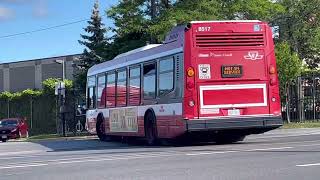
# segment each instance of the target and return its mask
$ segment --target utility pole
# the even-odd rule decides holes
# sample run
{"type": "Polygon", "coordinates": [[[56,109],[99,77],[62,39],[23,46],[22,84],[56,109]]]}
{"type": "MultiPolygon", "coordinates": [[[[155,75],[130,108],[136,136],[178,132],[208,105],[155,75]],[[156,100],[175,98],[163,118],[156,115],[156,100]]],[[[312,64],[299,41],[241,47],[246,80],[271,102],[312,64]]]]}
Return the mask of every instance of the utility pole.
{"type": "Polygon", "coordinates": [[[55,94],[58,95],[59,107],[60,116],[62,124],[62,131],[64,138],[66,135],[66,124],[65,115],[66,111],[65,100],[65,86],[64,82],[61,82],[61,81],[57,83],[55,89],[55,94]]]}

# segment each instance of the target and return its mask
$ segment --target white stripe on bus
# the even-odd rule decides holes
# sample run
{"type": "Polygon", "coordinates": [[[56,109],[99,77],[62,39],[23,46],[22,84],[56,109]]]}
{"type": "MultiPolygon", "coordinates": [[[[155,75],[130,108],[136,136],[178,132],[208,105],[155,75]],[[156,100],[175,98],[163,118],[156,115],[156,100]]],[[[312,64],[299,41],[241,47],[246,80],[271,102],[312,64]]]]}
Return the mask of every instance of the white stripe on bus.
{"type": "Polygon", "coordinates": [[[241,84],[239,85],[215,85],[201,86],[199,87],[200,91],[200,108],[219,108],[238,107],[252,107],[263,106],[267,106],[267,95],[266,84],[241,84]],[[263,89],[264,98],[264,102],[260,103],[252,103],[234,104],[227,104],[209,105],[204,105],[203,98],[203,91],[206,90],[218,90],[237,89],[257,89],[255,88],[259,88],[263,89]]]}

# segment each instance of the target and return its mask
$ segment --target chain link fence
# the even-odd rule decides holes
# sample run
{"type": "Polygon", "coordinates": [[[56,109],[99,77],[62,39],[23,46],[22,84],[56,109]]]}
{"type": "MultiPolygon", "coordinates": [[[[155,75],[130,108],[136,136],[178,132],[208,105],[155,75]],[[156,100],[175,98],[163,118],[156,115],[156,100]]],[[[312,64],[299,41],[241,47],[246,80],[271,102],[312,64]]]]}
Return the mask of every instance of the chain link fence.
{"type": "MultiPolygon", "coordinates": [[[[42,95],[37,97],[22,97],[18,99],[6,100],[0,99],[0,119],[9,118],[26,118],[29,127],[29,131],[30,135],[47,134],[62,134],[62,126],[61,115],[59,111],[59,105],[57,97],[53,95],[42,95]]],[[[76,109],[77,99],[72,91],[66,94],[66,110],[65,116],[67,127],[67,133],[76,133],[76,126],[79,120],[83,126],[85,122],[85,117],[76,117],[76,109]]]]}

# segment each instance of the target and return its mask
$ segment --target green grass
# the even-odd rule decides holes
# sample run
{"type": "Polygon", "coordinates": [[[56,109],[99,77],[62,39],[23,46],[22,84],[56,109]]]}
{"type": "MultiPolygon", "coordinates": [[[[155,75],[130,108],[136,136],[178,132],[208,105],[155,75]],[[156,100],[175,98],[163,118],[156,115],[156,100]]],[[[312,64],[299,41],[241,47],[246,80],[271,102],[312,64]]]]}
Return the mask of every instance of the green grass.
{"type": "Polygon", "coordinates": [[[66,139],[64,138],[71,137],[77,137],[86,136],[90,135],[86,132],[83,132],[79,134],[68,133],[67,136],[67,137],[64,137],[58,134],[43,134],[31,136],[26,140],[28,141],[39,140],[54,139],[66,139]]]}
{"type": "Polygon", "coordinates": [[[308,122],[300,122],[294,123],[296,122],[292,123],[285,123],[282,128],[287,129],[302,128],[320,128],[320,121],[310,121],[308,122]]]}

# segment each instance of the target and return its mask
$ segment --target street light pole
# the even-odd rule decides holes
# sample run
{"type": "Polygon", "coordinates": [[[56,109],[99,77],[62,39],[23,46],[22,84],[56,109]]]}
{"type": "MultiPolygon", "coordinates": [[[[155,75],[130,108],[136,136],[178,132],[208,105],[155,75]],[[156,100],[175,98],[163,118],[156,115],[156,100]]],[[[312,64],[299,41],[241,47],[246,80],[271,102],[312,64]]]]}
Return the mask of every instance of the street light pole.
{"type": "Polygon", "coordinates": [[[65,62],[66,64],[65,59],[58,59],[54,61],[57,62],[55,63],[62,64],[62,80],[64,81],[66,78],[66,71],[65,62]]]}
{"type": "Polygon", "coordinates": [[[59,64],[62,64],[62,82],[59,82],[57,90],[58,90],[58,101],[60,102],[59,105],[60,106],[59,109],[61,117],[62,127],[62,133],[65,138],[66,136],[66,126],[65,111],[66,107],[65,106],[65,88],[64,83],[63,83],[66,78],[66,67],[65,63],[66,63],[65,59],[58,59],[54,61],[59,64]]]}

